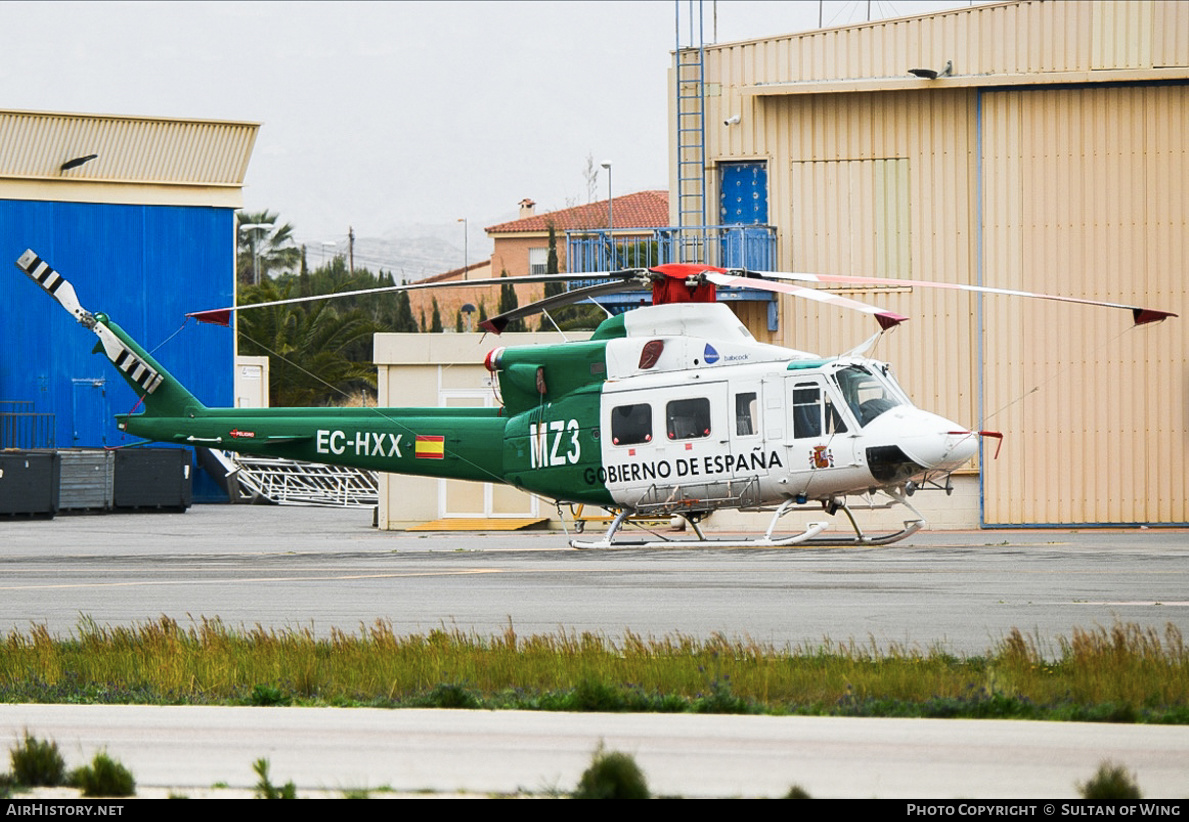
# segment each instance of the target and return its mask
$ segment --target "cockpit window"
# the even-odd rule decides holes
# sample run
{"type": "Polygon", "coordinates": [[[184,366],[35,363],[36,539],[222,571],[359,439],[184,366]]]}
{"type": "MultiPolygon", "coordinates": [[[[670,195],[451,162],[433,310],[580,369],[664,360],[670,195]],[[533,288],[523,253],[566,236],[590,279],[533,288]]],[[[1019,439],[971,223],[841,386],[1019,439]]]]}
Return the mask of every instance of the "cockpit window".
{"type": "Polygon", "coordinates": [[[820,437],[824,434],[830,436],[841,433],[845,433],[848,429],[829,392],[816,382],[805,382],[795,384],[793,391],[793,422],[794,438],[799,439],[820,437]]]}
{"type": "Polygon", "coordinates": [[[901,400],[893,389],[887,382],[864,366],[852,365],[838,370],[833,376],[849,408],[861,426],[865,426],[885,412],[901,404],[901,400]]]}

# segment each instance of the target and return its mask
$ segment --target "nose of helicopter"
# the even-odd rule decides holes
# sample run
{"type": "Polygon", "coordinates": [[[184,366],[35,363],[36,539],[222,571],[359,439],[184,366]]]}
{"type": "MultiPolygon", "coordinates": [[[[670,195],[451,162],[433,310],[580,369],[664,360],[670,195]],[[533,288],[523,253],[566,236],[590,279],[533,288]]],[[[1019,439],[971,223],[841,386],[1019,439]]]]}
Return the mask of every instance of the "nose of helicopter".
{"type": "Polygon", "coordinates": [[[878,439],[885,439],[890,444],[868,448],[868,465],[876,479],[889,482],[898,482],[923,473],[948,473],[960,467],[976,453],[978,445],[978,435],[956,423],[934,414],[911,407],[898,407],[877,418],[864,429],[878,439]]]}
{"type": "Polygon", "coordinates": [[[956,423],[934,414],[917,409],[913,409],[904,415],[903,426],[900,430],[899,444],[906,455],[914,462],[930,471],[949,472],[958,469],[978,451],[978,435],[956,423]]]}

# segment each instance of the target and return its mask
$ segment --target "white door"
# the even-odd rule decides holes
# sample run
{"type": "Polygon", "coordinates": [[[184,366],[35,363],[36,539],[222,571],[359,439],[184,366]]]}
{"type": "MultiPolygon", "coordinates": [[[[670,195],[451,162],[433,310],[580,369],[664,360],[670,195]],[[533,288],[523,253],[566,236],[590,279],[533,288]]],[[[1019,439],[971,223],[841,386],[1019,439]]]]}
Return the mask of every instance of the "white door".
{"type": "MultiPolygon", "coordinates": [[[[522,518],[539,516],[539,499],[508,485],[497,483],[482,483],[460,480],[439,480],[439,518],[522,518]]],[[[472,407],[493,407],[493,398],[491,390],[448,389],[440,391],[440,406],[453,408],[472,407]]]]}

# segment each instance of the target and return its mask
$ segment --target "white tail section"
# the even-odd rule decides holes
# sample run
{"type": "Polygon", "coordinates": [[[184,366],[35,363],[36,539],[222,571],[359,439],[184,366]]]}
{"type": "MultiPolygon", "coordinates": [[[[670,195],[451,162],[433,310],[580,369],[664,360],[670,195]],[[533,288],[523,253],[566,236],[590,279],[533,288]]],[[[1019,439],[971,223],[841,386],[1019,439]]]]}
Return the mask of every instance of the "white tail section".
{"type": "Polygon", "coordinates": [[[113,333],[106,325],[98,323],[92,329],[99,338],[105,354],[114,365],[126,374],[147,393],[152,394],[164,379],[159,372],[144,362],[121,341],[113,333]]]}
{"type": "Polygon", "coordinates": [[[40,258],[31,250],[26,250],[16,262],[17,266],[52,296],[81,323],[88,324],[93,321],[90,313],[83,309],[71,284],[40,258]]]}
{"type": "Polygon", "coordinates": [[[106,325],[96,322],[95,317],[82,307],[71,284],[30,249],[25,251],[16,262],[17,266],[54,298],[82,324],[91,329],[99,338],[105,354],[114,365],[126,374],[147,393],[152,394],[163,381],[163,376],[155,369],[146,363],[123,343],[106,325]]]}

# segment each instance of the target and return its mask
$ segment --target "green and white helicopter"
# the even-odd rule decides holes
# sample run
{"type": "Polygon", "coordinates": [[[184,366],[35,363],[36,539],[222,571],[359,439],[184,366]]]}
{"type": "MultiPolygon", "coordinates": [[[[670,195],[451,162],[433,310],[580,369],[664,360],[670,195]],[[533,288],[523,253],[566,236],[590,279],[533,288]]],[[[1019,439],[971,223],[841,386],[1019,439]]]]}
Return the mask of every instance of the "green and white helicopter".
{"type": "MultiPolygon", "coordinates": [[[[120,429],[146,440],[200,446],[403,474],[507,484],[557,502],[601,506],[616,513],[603,538],[570,543],[583,549],[634,544],[614,539],[629,516],[683,517],[697,536],[681,545],[765,547],[801,544],[887,544],[914,534],[926,521],[907,499],[919,487],[951,488],[950,475],[974,456],[981,436],[1001,436],[995,432],[975,431],[914,406],[885,363],[861,355],[877,337],[844,356],[829,358],[758,342],[725,305],[714,301],[715,287],[744,286],[797,295],[869,313],[886,330],[906,317],[799,283],[912,285],[1050,299],[1130,310],[1137,325],[1176,315],[1133,306],[975,286],[855,277],[742,271],[682,263],[579,276],[603,281],[491,318],[484,327],[498,334],[513,319],[591,297],[634,287],[653,289],[653,305],[609,317],[587,341],[493,349],[484,364],[499,379],[500,408],[207,408],[109,317],[83,309],[71,284],[29,249],[16,264],[96,336],[104,353],[143,401],[143,413],[116,416],[120,429]],[[774,514],[764,536],[745,540],[707,539],[698,522],[718,509],[767,510],[774,514]],[[847,502],[853,496],[871,505],[876,497],[913,512],[900,531],[870,536],[861,530],[847,502]],[[780,517],[804,506],[849,518],[854,536],[822,537],[828,522],[812,522],[799,534],[775,536],[780,517]]],[[[494,284],[578,279],[578,274],[497,279],[494,284]]],[[[193,314],[203,321],[225,322],[235,307],[193,314]]]]}

